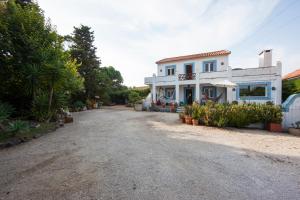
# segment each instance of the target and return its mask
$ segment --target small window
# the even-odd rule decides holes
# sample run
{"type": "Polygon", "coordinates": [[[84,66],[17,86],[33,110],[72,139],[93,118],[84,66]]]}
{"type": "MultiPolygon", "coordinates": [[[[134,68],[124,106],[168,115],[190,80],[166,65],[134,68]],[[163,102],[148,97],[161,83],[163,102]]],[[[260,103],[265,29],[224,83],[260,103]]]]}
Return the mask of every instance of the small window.
{"type": "Polygon", "coordinates": [[[165,95],[168,99],[169,98],[173,99],[174,98],[174,94],[175,90],[172,88],[167,88],[165,91],[165,95]]]}
{"type": "Polygon", "coordinates": [[[211,87],[206,87],[208,88],[204,88],[203,91],[204,95],[209,98],[214,98],[215,96],[215,88],[211,87]]]}
{"type": "Polygon", "coordinates": [[[204,66],[204,72],[211,72],[215,71],[214,64],[214,62],[206,62],[204,66]]]}
{"type": "Polygon", "coordinates": [[[172,76],[175,75],[175,68],[173,67],[171,68],[167,68],[167,74],[168,76],[172,76]]]}
{"type": "Polygon", "coordinates": [[[253,85],[249,84],[250,85],[240,85],[239,88],[239,96],[242,97],[267,97],[267,85],[265,84],[257,84],[253,85]]]}

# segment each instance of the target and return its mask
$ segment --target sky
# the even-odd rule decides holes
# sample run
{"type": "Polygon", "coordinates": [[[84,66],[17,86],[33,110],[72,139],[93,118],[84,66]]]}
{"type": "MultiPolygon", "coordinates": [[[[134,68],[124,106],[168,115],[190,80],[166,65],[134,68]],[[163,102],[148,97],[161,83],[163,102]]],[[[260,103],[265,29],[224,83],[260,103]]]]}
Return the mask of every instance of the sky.
{"type": "Polygon", "coordinates": [[[73,26],[87,25],[91,27],[95,35],[95,45],[98,49],[97,54],[102,62],[101,67],[112,66],[121,72],[124,79],[124,84],[128,86],[144,86],[144,78],[156,73],[156,61],[163,58],[226,49],[232,52],[229,59],[229,65],[233,68],[241,68],[258,67],[258,54],[264,49],[273,49],[273,66],[279,59],[283,65],[282,74],[284,75],[300,67],[300,1],[295,0],[164,0],[64,0],[38,0],[39,5],[44,11],[46,16],[56,28],[59,34],[65,35],[73,33],[73,26]]]}

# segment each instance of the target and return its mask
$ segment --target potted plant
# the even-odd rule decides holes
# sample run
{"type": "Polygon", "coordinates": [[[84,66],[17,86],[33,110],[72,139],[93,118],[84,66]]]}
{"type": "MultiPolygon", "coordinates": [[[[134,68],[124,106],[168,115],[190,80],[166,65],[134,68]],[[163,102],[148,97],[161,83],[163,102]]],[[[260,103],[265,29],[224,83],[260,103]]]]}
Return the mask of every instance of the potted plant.
{"type": "Polygon", "coordinates": [[[282,114],[281,107],[278,106],[268,105],[264,108],[266,108],[265,113],[266,113],[266,117],[267,129],[268,130],[272,132],[282,132],[282,124],[281,126],[282,118],[282,114]]]}
{"type": "Polygon", "coordinates": [[[179,113],[179,117],[183,124],[184,122],[185,124],[185,117],[184,113],[180,112],[182,113],[179,113]]]}
{"type": "Polygon", "coordinates": [[[192,107],[188,105],[186,106],[185,107],[185,123],[188,124],[192,124],[192,107]]]}
{"type": "Polygon", "coordinates": [[[296,123],[291,125],[293,126],[288,129],[288,130],[290,134],[296,136],[300,136],[300,121],[296,121],[298,122],[294,122],[296,123]]]}
{"type": "Polygon", "coordinates": [[[143,101],[141,100],[139,100],[135,102],[134,105],[134,110],[137,111],[142,111],[142,107],[143,101]]]}
{"type": "Polygon", "coordinates": [[[199,121],[201,113],[201,108],[199,104],[197,103],[193,103],[192,108],[192,122],[193,126],[195,126],[199,125],[199,121]]]}

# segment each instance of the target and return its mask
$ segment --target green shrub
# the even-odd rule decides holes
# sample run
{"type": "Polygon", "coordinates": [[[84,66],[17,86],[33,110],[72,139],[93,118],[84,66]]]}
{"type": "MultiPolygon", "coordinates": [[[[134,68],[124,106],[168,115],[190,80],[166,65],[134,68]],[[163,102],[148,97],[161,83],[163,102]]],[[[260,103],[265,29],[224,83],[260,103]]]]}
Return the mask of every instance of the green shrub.
{"type": "Polygon", "coordinates": [[[193,106],[185,106],[185,114],[192,113],[192,117],[201,121],[206,125],[211,126],[226,127],[224,126],[239,127],[244,127],[254,123],[260,122],[265,123],[281,123],[282,119],[282,114],[281,107],[269,104],[257,104],[253,103],[249,104],[216,104],[212,101],[208,101],[205,105],[201,106],[193,103],[193,106]]]}
{"type": "Polygon", "coordinates": [[[81,101],[75,101],[73,105],[74,109],[77,111],[82,110],[85,106],[85,104],[81,101]]]}
{"type": "Polygon", "coordinates": [[[13,135],[14,136],[18,134],[18,133],[22,133],[30,131],[29,130],[29,126],[28,122],[23,121],[19,120],[14,121],[9,123],[8,131],[12,133],[13,135]]]}
{"type": "Polygon", "coordinates": [[[10,117],[11,114],[13,113],[14,109],[11,105],[7,103],[2,103],[0,100],[0,123],[1,123],[10,117]]]}
{"type": "Polygon", "coordinates": [[[142,98],[139,94],[138,92],[134,91],[130,91],[128,96],[128,100],[130,104],[133,104],[141,100],[142,98]]]}
{"type": "Polygon", "coordinates": [[[48,109],[49,97],[47,93],[40,93],[34,98],[32,108],[32,114],[34,118],[38,121],[46,121],[50,116],[49,112],[48,114],[48,109]]]}

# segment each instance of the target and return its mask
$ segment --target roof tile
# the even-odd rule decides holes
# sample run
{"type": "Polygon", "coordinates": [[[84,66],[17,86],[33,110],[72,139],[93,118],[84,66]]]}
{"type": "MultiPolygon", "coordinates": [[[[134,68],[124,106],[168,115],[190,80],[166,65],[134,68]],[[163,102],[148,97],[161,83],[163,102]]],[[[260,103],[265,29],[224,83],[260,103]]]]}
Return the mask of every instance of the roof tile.
{"type": "Polygon", "coordinates": [[[297,70],[296,70],[288,74],[283,77],[283,80],[291,79],[299,77],[300,79],[300,69],[299,69],[297,70]]]}
{"type": "Polygon", "coordinates": [[[180,61],[193,59],[209,57],[220,56],[227,55],[231,54],[231,51],[225,50],[222,50],[218,51],[208,52],[202,53],[189,55],[174,57],[167,58],[157,61],[156,64],[168,63],[169,62],[180,61]]]}

